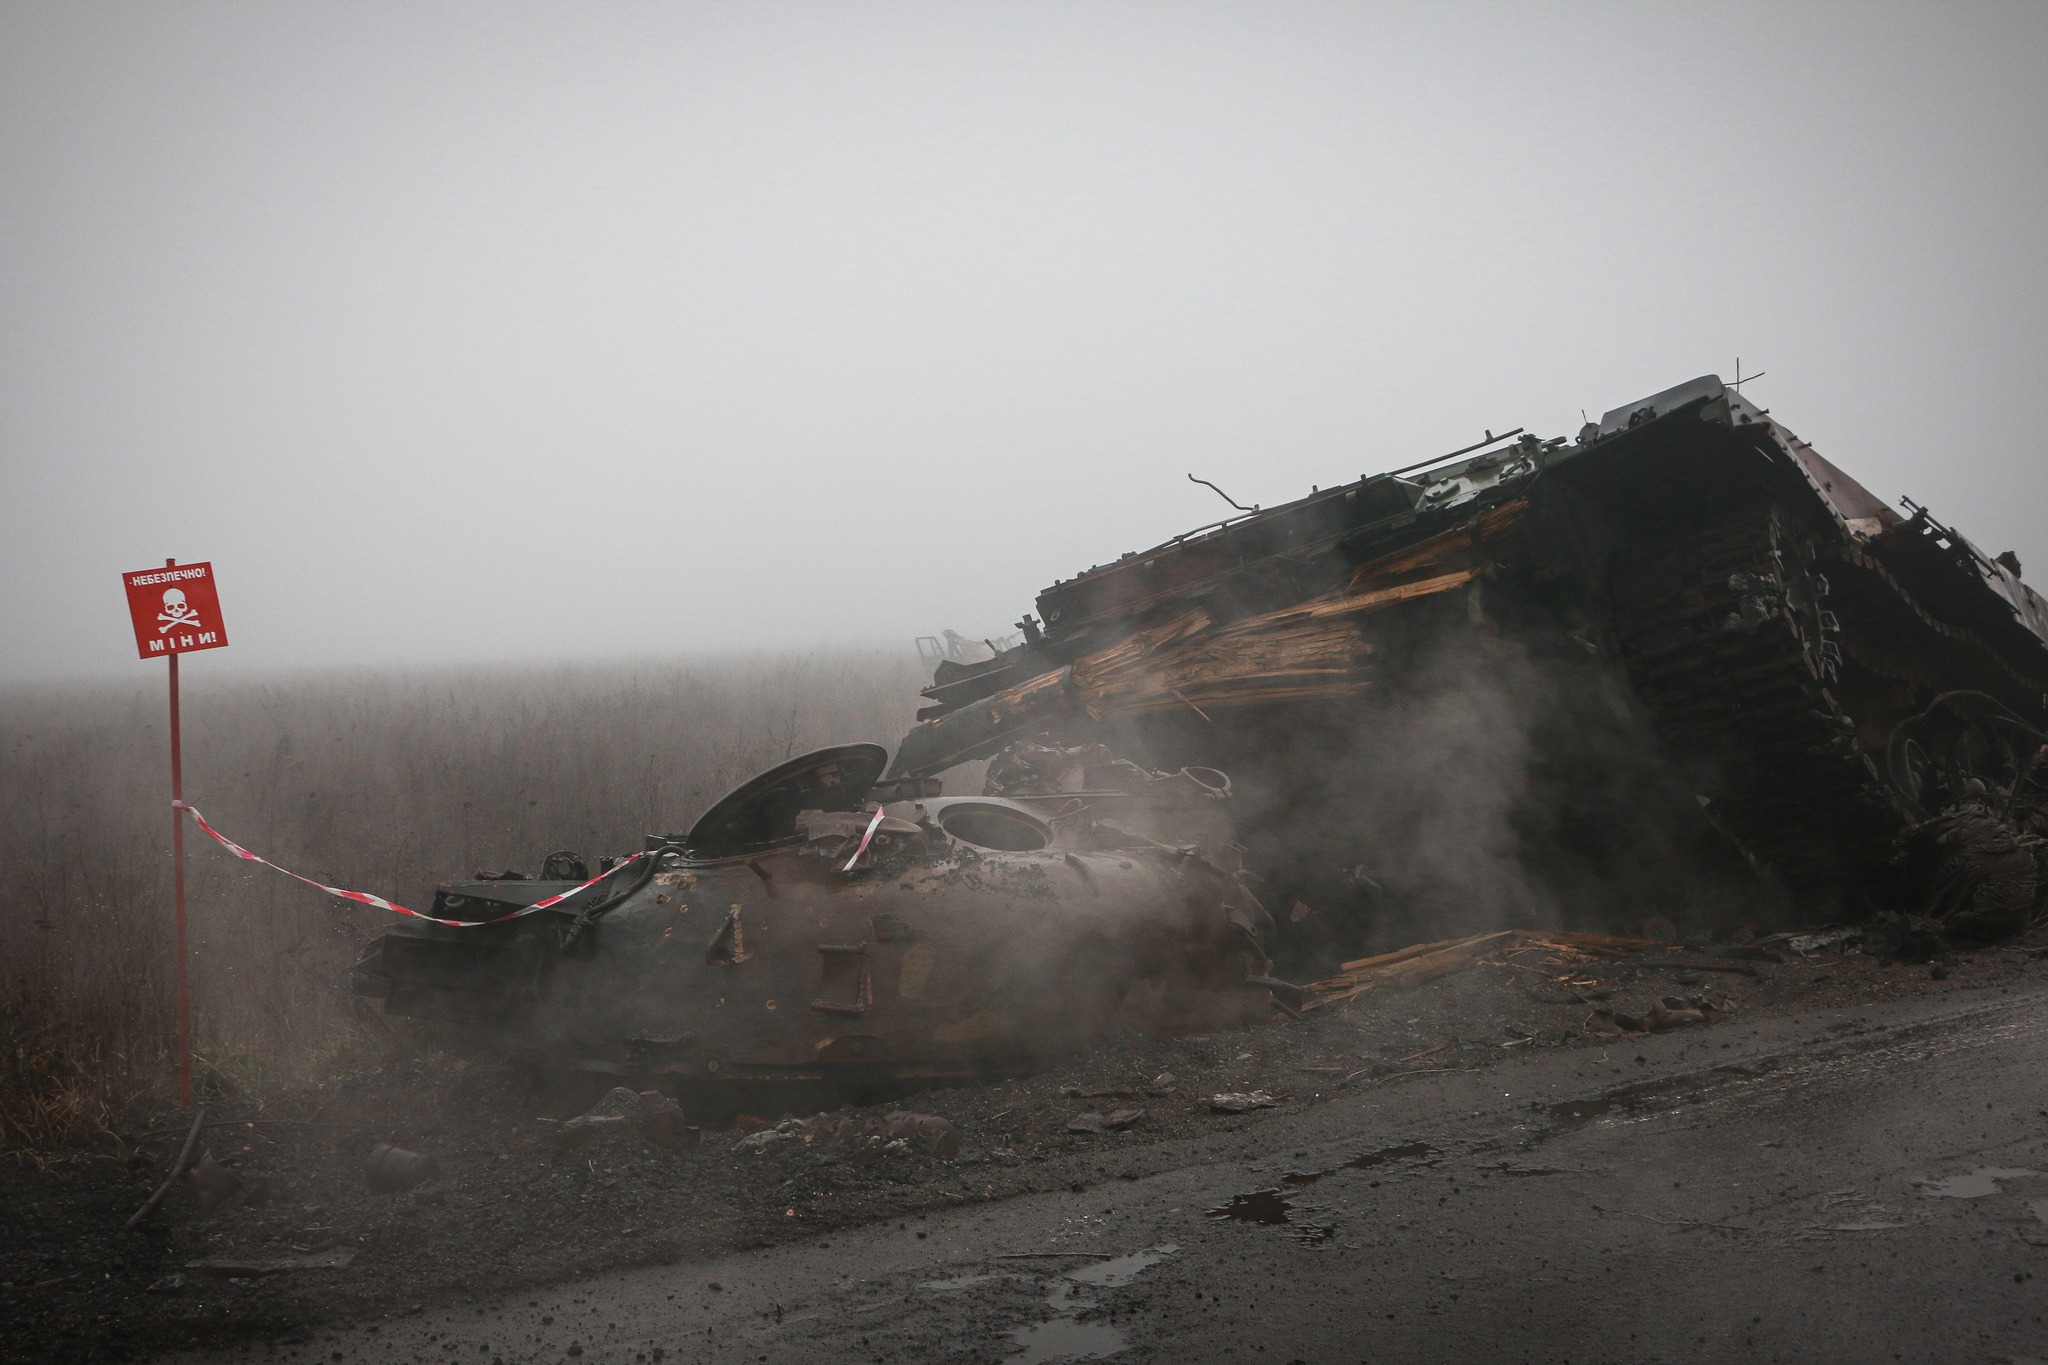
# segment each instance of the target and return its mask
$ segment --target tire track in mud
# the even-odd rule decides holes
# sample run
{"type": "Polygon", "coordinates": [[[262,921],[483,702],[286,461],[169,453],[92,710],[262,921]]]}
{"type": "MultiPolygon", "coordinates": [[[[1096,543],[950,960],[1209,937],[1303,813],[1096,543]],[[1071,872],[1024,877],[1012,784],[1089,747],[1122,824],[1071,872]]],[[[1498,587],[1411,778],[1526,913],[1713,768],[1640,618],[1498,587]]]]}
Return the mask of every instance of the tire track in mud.
{"type": "Polygon", "coordinates": [[[1662,1118],[1704,1115],[1736,1105],[1766,1105],[1797,1092],[1808,1099],[1840,1094],[1856,1083],[1905,1065],[1916,1065],[2048,1034],[2048,1007],[2014,1002],[1982,1005],[1906,1025],[1859,1027],[1811,1050],[1773,1052],[1754,1058],[1612,1087],[1545,1106],[1549,1127],[1531,1134],[1521,1146],[1528,1151],[1597,1121],[1627,1126],[1662,1118]],[[2027,1014],[1981,1030],[1968,1027],[1984,1018],[2018,1011],[2027,1014]]]}

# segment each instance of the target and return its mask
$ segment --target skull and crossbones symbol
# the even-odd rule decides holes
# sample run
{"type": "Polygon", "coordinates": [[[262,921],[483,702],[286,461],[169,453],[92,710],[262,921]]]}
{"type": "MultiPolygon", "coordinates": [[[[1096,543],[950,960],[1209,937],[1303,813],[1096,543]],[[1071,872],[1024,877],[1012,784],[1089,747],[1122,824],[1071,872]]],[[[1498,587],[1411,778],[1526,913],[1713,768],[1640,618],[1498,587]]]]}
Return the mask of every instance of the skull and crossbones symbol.
{"type": "Polygon", "coordinates": [[[158,614],[160,635],[181,627],[199,628],[200,624],[200,614],[188,604],[185,594],[179,589],[173,588],[165,591],[163,595],[164,610],[158,614]]]}

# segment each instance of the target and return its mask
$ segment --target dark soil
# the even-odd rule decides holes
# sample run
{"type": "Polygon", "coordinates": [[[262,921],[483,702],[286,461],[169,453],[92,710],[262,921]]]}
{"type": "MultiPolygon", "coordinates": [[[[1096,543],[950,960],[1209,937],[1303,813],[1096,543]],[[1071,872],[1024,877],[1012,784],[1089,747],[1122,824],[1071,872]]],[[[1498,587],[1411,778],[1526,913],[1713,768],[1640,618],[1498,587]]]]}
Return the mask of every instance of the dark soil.
{"type": "Polygon", "coordinates": [[[956,1160],[900,1154],[862,1165],[828,1161],[809,1150],[750,1155],[730,1150],[748,1125],[709,1129],[696,1149],[660,1150],[625,1132],[563,1150],[553,1135],[600,1092],[544,1090],[499,1064],[434,1055],[279,1097],[214,1102],[202,1146],[250,1182],[268,1176],[268,1202],[240,1200],[202,1217],[183,1181],[141,1232],[121,1230],[173,1161],[187,1122],[173,1109],[129,1137],[130,1155],[84,1152],[0,1161],[0,1360],[129,1360],[162,1349],[252,1336],[285,1341],[324,1320],[372,1321],[453,1297],[550,1285],[609,1268],[688,1260],[887,1218],[911,1224],[926,1210],[1161,1170],[1173,1159],[1161,1142],[1239,1130],[1254,1144],[1265,1110],[1237,1116],[1212,1111],[1209,1095],[1265,1089],[1286,1109],[1309,1105],[1348,1087],[1396,1085],[1407,1072],[1484,1066],[1519,1049],[1588,1046],[1610,1037],[1616,1025],[1597,1011],[1641,1017],[1658,997],[1706,998],[1725,1011],[1709,1029],[1788,1009],[1847,1009],[1896,997],[1996,986],[2044,968],[2028,946],[2004,946],[1916,966],[1831,951],[1753,963],[1661,949],[1640,955],[1669,967],[1622,959],[1563,962],[1535,952],[1406,991],[1379,993],[1310,1017],[1239,1032],[1170,1039],[1121,1034],[1034,1077],[930,1092],[873,1110],[907,1107],[951,1119],[966,1140],[956,1160]],[[367,1193],[364,1159],[380,1141],[436,1156],[443,1178],[404,1194],[367,1193]],[[227,1279],[191,1267],[204,1257],[270,1259],[330,1249],[356,1252],[346,1267],[227,1279]],[[1076,1116],[1134,1108],[1147,1117],[1123,1132],[1069,1133],[1076,1116]]]}

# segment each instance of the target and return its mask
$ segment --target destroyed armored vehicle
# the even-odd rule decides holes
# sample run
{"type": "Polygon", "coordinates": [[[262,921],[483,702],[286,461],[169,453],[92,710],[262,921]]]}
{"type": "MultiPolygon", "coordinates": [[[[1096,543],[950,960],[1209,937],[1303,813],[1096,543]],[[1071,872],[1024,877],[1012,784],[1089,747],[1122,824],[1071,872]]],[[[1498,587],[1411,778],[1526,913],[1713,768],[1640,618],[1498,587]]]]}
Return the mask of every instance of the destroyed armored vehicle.
{"type": "Polygon", "coordinates": [[[385,936],[355,970],[355,988],[398,1014],[462,1021],[538,1060],[673,1089],[812,1081],[885,1085],[1026,1070],[1123,1022],[1158,1028],[1209,1028],[1290,1008],[1298,981],[1376,946],[1492,929],[1637,926],[1645,915],[1717,932],[1773,894],[1789,915],[1934,914],[1954,933],[2008,934],[2035,914],[2042,877],[2048,614],[2010,554],[1988,557],[1919,506],[1896,513],[1719,378],[1709,376],[1614,410],[1570,440],[1509,437],[1209,525],[1044,590],[1017,643],[925,653],[935,672],[916,725],[896,750],[848,745],[783,763],[584,887],[580,859],[552,858],[542,880],[480,880],[441,887],[432,922],[385,936]],[[977,793],[940,794],[974,760],[990,761],[977,793]]]}
{"type": "Polygon", "coordinates": [[[1013,764],[1017,797],[941,797],[930,781],[878,786],[888,751],[865,743],[817,751],[777,766],[722,798],[685,835],[650,838],[644,851],[579,890],[580,858],[551,855],[548,880],[479,880],[440,887],[432,915],[463,926],[422,923],[381,938],[354,971],[354,990],[384,1000],[387,1013],[463,1022],[548,1070],[573,1069],[687,1093],[806,1081],[858,1088],[1027,1071],[1123,1022],[1150,1028],[1215,1029],[1268,1011],[1258,909],[1230,868],[1217,811],[1230,789],[1220,772],[1147,773],[1107,757],[1084,769],[1069,754],[1041,772],[1013,764]],[[514,919],[520,910],[573,890],[562,903],[514,919]],[[1059,787],[1061,776],[1084,779],[1080,794],[1059,787]]]}
{"type": "MultiPolygon", "coordinates": [[[[1237,780],[1239,835],[1280,926],[1334,901],[1369,910],[1395,868],[1416,889],[1484,862],[1524,883],[1465,930],[1605,905],[1616,914],[1710,915],[1684,898],[1729,844],[1806,913],[1933,912],[1983,935],[2016,929],[2035,909],[2043,788],[2036,766],[2048,720],[2048,612],[2010,553],[1991,557],[1913,503],[1895,512],[1719,377],[1708,376],[1613,410],[1569,440],[1518,434],[1200,528],[1043,590],[1020,644],[980,663],[941,662],[889,775],[933,775],[1021,740],[1057,745],[1106,742],[1148,764],[1222,767],[1237,780]],[[1416,863],[1418,821],[1482,784],[1519,787],[1509,808],[1416,863]],[[1498,712],[1515,713],[1479,746],[1463,740],[1498,712]],[[1463,688],[1463,709],[1447,720],[1440,701],[1463,688]]],[[[1493,882],[1472,875],[1460,903],[1494,896],[1493,882]]]]}

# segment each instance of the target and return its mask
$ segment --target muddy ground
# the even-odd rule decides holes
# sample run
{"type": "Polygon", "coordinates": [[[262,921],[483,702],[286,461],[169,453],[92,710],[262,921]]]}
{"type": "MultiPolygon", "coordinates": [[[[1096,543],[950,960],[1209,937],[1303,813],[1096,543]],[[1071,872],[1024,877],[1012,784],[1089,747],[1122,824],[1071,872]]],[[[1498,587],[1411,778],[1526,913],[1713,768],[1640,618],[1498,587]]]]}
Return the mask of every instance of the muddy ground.
{"type": "Polygon", "coordinates": [[[1746,1018],[2004,985],[2048,970],[2034,940],[1916,965],[1824,950],[1775,962],[1714,959],[1676,948],[1611,959],[1568,959],[1537,950],[1408,990],[1377,993],[1328,1011],[1240,1032],[1165,1040],[1125,1033],[1032,1077],[924,1093],[902,1105],[950,1119],[965,1137],[957,1159],[896,1154],[868,1164],[826,1163],[811,1151],[733,1152],[744,1127],[707,1128],[697,1148],[658,1150],[625,1133],[564,1150],[555,1135],[595,1094],[542,1089],[496,1062],[435,1054],[264,1101],[216,1101],[203,1146],[250,1183],[266,1176],[273,1197],[201,1214],[183,1182],[141,1233],[120,1227],[162,1177],[185,1135],[181,1116],[169,1110],[129,1136],[130,1150],[0,1163],[0,1359],[124,1361],[169,1347],[258,1337],[287,1341],[316,1323],[400,1316],[457,1295],[553,1284],[612,1268],[693,1260],[892,1218],[908,1226],[934,1209],[1153,1173],[1155,1144],[1201,1134],[1243,1133],[1247,1157],[1258,1153],[1265,1117],[1419,1073],[1479,1068],[1523,1050],[1611,1045],[1615,1026],[1600,1010],[1641,1017],[1659,997],[1708,998],[1726,1011],[1707,1029],[1739,1029],[1746,1018]],[[380,1141],[435,1155],[444,1177],[408,1193],[367,1193],[364,1157],[380,1141]],[[235,1278],[192,1267],[204,1259],[266,1260],[353,1252],[345,1266],[235,1278]],[[1077,1115],[1143,1108],[1145,1119],[1124,1132],[1071,1133],[1077,1115]],[[1237,1115],[1214,1112],[1212,1094],[1267,1090],[1278,1108],[1237,1115]]]}

